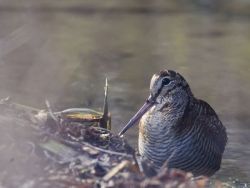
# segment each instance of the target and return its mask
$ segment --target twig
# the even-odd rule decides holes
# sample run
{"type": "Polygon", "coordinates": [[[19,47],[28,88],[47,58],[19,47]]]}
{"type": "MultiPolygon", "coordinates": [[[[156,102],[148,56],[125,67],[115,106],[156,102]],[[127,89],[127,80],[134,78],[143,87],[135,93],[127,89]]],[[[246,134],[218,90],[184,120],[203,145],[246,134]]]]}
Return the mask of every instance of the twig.
{"type": "Polygon", "coordinates": [[[145,174],[144,171],[141,160],[139,159],[139,155],[138,157],[134,152],[134,157],[133,155],[135,162],[136,162],[141,173],[145,174]]]}
{"type": "Polygon", "coordinates": [[[175,149],[172,153],[164,163],[159,170],[158,173],[159,174],[166,168],[169,162],[176,152],[176,151],[175,149]]]}
{"type": "Polygon", "coordinates": [[[104,181],[108,181],[110,179],[121,170],[125,167],[128,166],[137,174],[141,176],[142,175],[138,168],[139,167],[137,167],[129,161],[125,160],[126,161],[123,161],[119,164],[110,170],[103,178],[104,181]]]}
{"type": "Polygon", "coordinates": [[[96,150],[104,152],[110,154],[118,155],[127,157],[131,157],[132,159],[132,155],[124,153],[117,152],[113,151],[106,150],[98,147],[96,147],[88,143],[84,142],[79,142],[81,143],[69,141],[59,138],[53,134],[52,135],[49,131],[45,131],[45,133],[49,135],[52,138],[56,140],[60,139],[60,141],[61,143],[75,147],[82,147],[84,145],[92,148],[96,150]]]}
{"type": "Polygon", "coordinates": [[[132,155],[118,152],[106,150],[101,148],[96,147],[90,144],[85,142],[83,143],[81,141],[81,144],[88,145],[86,146],[92,147],[92,148],[106,153],[118,155],[123,156],[132,157],[132,155]]]}
{"type": "Polygon", "coordinates": [[[59,121],[56,117],[51,109],[49,101],[46,99],[46,104],[51,116],[54,120],[56,123],[59,129],[59,133],[63,132],[62,131],[61,125],[59,121]]]}

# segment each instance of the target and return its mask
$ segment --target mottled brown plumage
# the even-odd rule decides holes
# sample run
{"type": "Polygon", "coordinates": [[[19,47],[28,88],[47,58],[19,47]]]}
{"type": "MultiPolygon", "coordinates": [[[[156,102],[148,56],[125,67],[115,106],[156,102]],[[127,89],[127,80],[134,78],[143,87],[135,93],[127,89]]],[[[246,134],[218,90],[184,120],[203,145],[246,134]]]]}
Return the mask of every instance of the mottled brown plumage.
{"type": "Polygon", "coordinates": [[[151,160],[156,164],[160,166],[173,154],[168,163],[168,168],[178,168],[182,170],[191,172],[195,175],[193,176],[204,175],[210,176],[220,169],[221,160],[227,141],[227,136],[225,128],[210,105],[205,102],[194,97],[187,82],[180,74],[170,70],[164,70],[153,75],[150,85],[150,97],[144,105],[135,116],[122,131],[121,135],[141,117],[142,117],[139,123],[139,153],[151,160]]]}

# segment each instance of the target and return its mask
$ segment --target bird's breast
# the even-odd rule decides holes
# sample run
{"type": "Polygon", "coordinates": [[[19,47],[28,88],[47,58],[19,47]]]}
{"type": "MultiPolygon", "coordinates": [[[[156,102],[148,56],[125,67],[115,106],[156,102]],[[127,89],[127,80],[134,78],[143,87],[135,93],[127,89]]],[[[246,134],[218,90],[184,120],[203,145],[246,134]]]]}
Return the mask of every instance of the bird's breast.
{"type": "Polygon", "coordinates": [[[174,122],[178,119],[168,114],[158,111],[154,108],[153,109],[151,108],[141,119],[139,123],[139,151],[141,155],[145,156],[155,162],[155,163],[160,165],[165,162],[165,161],[171,154],[174,150],[176,145],[174,139],[174,134],[170,126],[176,123],[174,122]]]}

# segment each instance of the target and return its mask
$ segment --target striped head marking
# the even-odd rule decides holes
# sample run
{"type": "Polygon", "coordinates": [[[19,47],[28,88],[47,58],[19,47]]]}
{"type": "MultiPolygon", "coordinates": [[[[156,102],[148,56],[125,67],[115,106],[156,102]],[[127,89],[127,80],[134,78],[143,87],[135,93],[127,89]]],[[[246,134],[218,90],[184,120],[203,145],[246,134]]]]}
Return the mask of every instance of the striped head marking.
{"type": "Polygon", "coordinates": [[[152,98],[153,98],[157,101],[158,98],[167,97],[165,96],[173,95],[177,94],[179,91],[184,90],[191,93],[189,86],[186,80],[178,73],[174,71],[170,70],[161,70],[161,71],[153,75],[150,85],[150,93],[152,98]]]}

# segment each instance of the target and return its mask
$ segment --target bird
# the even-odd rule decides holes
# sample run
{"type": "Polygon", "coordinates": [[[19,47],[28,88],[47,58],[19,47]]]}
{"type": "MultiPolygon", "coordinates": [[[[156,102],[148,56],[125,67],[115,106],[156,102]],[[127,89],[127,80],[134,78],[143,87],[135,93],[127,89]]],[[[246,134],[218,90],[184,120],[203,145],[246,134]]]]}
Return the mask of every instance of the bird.
{"type": "Polygon", "coordinates": [[[146,102],[122,130],[119,134],[121,137],[139,118],[139,128],[138,149],[140,154],[148,159],[159,168],[167,161],[167,168],[176,168],[186,172],[191,172],[195,178],[202,175],[210,177],[216,173],[220,168],[223,153],[225,149],[228,140],[227,136],[226,129],[213,109],[208,103],[202,100],[195,98],[187,81],[178,73],[172,70],[162,70],[152,76],[150,84],[150,95],[146,102]]]}

